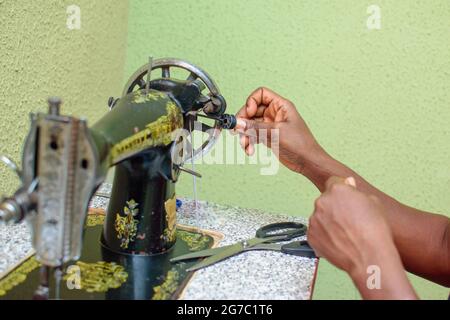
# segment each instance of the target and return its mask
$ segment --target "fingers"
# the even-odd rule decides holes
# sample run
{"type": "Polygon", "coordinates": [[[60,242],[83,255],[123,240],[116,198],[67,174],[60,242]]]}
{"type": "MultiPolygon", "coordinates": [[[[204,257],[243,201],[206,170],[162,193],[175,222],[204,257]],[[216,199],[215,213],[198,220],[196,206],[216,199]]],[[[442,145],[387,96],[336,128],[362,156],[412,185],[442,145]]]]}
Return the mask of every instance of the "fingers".
{"type": "Polygon", "coordinates": [[[255,150],[254,148],[254,144],[259,143],[263,143],[267,145],[268,141],[270,141],[271,131],[275,127],[275,123],[269,123],[261,121],[237,118],[237,124],[235,128],[235,132],[240,133],[240,142],[241,146],[245,151],[249,155],[253,155],[255,150]]]}
{"type": "Polygon", "coordinates": [[[247,117],[250,118],[255,117],[258,111],[261,112],[258,108],[262,105],[265,106],[269,106],[274,99],[280,99],[281,97],[270,89],[264,87],[260,87],[250,94],[247,100],[245,105],[247,117]]]}
{"type": "Polygon", "coordinates": [[[251,93],[247,99],[245,105],[237,112],[236,116],[238,117],[250,119],[257,117],[263,117],[266,108],[270,105],[275,101],[284,101],[286,100],[271,90],[264,87],[260,87],[251,93]]]}
{"type": "Polygon", "coordinates": [[[313,248],[315,253],[317,257],[321,257],[322,256],[319,250],[318,245],[316,245],[315,232],[316,227],[315,222],[310,216],[309,220],[307,232],[307,240],[309,245],[313,248]]]}
{"type": "Polygon", "coordinates": [[[256,131],[256,134],[259,130],[264,129],[269,130],[274,128],[274,123],[264,122],[265,121],[251,120],[247,119],[238,117],[235,129],[239,131],[243,131],[252,130],[256,131]]]}
{"type": "Polygon", "coordinates": [[[242,134],[240,136],[240,144],[242,148],[246,153],[248,155],[253,155],[254,153],[254,147],[250,140],[250,137],[242,134]]]}
{"type": "Polygon", "coordinates": [[[236,117],[243,118],[249,118],[248,114],[247,113],[247,108],[245,104],[236,114],[236,117]]]}
{"type": "Polygon", "coordinates": [[[265,142],[259,140],[255,130],[253,129],[249,129],[251,130],[238,130],[237,132],[241,133],[240,134],[240,144],[243,149],[246,153],[248,155],[253,155],[255,151],[254,145],[260,142],[265,142]]]}
{"type": "Polygon", "coordinates": [[[252,92],[246,101],[246,104],[240,109],[236,115],[237,121],[236,127],[234,128],[233,133],[241,133],[240,139],[240,143],[242,147],[248,155],[252,155],[254,152],[254,144],[260,142],[267,144],[270,137],[271,131],[275,126],[274,120],[284,120],[286,112],[279,112],[284,106],[287,103],[286,100],[271,90],[263,87],[261,87],[252,92]],[[260,134],[260,130],[265,130],[261,132],[265,141],[259,141],[260,134]]]}
{"type": "Polygon", "coordinates": [[[239,117],[237,117],[236,120],[236,124],[235,129],[245,130],[247,125],[245,120],[239,117]]]}

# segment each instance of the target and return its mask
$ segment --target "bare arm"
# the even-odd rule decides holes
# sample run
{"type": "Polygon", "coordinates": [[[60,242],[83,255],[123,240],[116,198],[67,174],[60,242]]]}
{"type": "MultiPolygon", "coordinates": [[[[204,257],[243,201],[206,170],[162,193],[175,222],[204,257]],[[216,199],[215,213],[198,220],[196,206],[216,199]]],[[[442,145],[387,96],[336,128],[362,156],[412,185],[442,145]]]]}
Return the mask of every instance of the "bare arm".
{"type": "Polygon", "coordinates": [[[450,219],[442,215],[425,212],[402,204],[373,186],[352,170],[328,155],[323,151],[309,154],[311,158],[301,160],[300,172],[315,184],[320,191],[325,190],[325,182],[332,176],[346,177],[351,176],[355,178],[359,190],[375,196],[380,200],[384,208],[384,213],[393,234],[394,241],[406,270],[444,286],[450,286],[450,219]]]}
{"type": "MultiPolygon", "coordinates": [[[[346,177],[351,176],[355,178],[359,190],[379,198],[384,207],[384,212],[389,226],[392,230],[394,241],[406,270],[445,286],[450,286],[450,219],[445,216],[426,212],[415,209],[400,203],[371,185],[355,172],[330,156],[320,146],[299,114],[292,102],[280,96],[267,88],[259,88],[250,95],[245,104],[238,113],[239,121],[238,130],[255,130],[259,135],[260,129],[266,129],[270,133],[275,131],[279,139],[279,146],[272,148],[282,163],[291,170],[302,174],[314,183],[322,193],[325,189],[325,183],[331,176],[346,177]]],[[[247,136],[241,135],[241,144],[247,154],[251,155],[254,151],[253,142],[247,136]]]]}
{"type": "Polygon", "coordinates": [[[384,209],[379,199],[358,190],[355,179],[351,177],[344,179],[337,177],[331,177],[327,182],[321,195],[315,201],[314,211],[309,220],[308,241],[318,255],[325,258],[339,268],[348,273],[364,299],[417,299],[417,296],[407,277],[398,252],[393,240],[392,233],[384,214],[384,209]]]}

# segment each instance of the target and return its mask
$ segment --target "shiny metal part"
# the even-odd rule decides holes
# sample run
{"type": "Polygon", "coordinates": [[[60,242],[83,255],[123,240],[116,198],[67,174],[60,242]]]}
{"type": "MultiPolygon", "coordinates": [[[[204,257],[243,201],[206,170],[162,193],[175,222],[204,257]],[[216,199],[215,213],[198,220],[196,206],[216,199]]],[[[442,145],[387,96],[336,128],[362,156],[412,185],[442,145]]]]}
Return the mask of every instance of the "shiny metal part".
{"type": "Polygon", "coordinates": [[[11,224],[19,222],[21,213],[21,209],[20,208],[16,202],[9,199],[7,199],[2,201],[0,205],[0,224],[11,224]]]}
{"type": "MultiPolygon", "coordinates": [[[[170,68],[180,68],[189,71],[190,75],[188,76],[187,80],[193,80],[198,79],[202,80],[208,89],[210,93],[214,96],[220,95],[218,87],[210,76],[205,71],[198,67],[186,61],[181,60],[172,58],[165,58],[161,59],[157,59],[153,60],[152,65],[152,70],[158,69],[162,69],[162,77],[170,78],[170,68]]],[[[143,77],[147,74],[148,70],[148,64],[145,64],[136,71],[129,79],[125,86],[122,96],[124,96],[133,90],[133,88],[139,79],[143,79],[143,77]]]]}
{"type": "Polygon", "coordinates": [[[190,174],[196,177],[201,178],[202,176],[201,174],[197,172],[181,166],[177,166],[178,169],[182,171],[190,174]]]}
{"type": "Polygon", "coordinates": [[[150,87],[151,76],[151,72],[153,67],[153,57],[150,56],[149,59],[147,73],[146,90],[146,94],[148,95],[150,87]]]}
{"type": "Polygon", "coordinates": [[[36,179],[27,187],[23,186],[17,190],[15,194],[11,197],[2,199],[0,203],[0,224],[8,224],[17,223],[23,220],[28,213],[35,210],[37,202],[37,196],[35,192],[34,192],[38,184],[38,180],[36,179]]]}
{"type": "Polygon", "coordinates": [[[37,189],[31,193],[35,196],[35,208],[36,214],[29,214],[28,209],[21,213],[27,216],[33,232],[32,240],[36,253],[37,260],[47,266],[56,267],[67,261],[76,259],[81,255],[83,226],[87,213],[88,204],[97,184],[97,171],[98,163],[96,151],[85,121],[73,117],[59,116],[54,113],[33,115],[31,129],[26,142],[23,155],[24,163],[23,183],[31,189],[37,189]]]}
{"type": "Polygon", "coordinates": [[[52,115],[58,116],[60,113],[60,109],[62,101],[59,97],[50,97],[48,100],[49,111],[48,113],[52,115]]]}

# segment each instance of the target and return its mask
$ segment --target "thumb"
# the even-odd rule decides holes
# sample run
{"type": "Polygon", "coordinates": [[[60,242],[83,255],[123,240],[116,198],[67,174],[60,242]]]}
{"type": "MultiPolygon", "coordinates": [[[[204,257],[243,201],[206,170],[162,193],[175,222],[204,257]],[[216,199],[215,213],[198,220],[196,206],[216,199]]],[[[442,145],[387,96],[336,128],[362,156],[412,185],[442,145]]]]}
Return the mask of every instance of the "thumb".
{"type": "Polygon", "coordinates": [[[354,178],[354,177],[349,176],[351,177],[344,178],[335,176],[331,176],[327,181],[326,180],[325,187],[327,190],[331,188],[332,185],[337,184],[343,184],[348,185],[352,187],[356,188],[356,182],[354,178]]]}

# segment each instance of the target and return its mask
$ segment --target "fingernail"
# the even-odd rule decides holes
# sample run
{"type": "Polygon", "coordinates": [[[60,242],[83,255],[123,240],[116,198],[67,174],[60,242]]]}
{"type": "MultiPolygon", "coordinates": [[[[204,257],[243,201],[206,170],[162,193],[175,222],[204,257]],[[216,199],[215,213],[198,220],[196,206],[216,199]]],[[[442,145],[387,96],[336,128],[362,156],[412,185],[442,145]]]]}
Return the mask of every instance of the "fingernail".
{"type": "Polygon", "coordinates": [[[247,151],[249,156],[253,156],[255,152],[254,146],[251,144],[247,147],[247,151]]]}
{"type": "Polygon", "coordinates": [[[237,120],[236,125],[236,129],[241,129],[245,130],[247,125],[245,121],[239,118],[235,119],[237,120]]]}
{"type": "Polygon", "coordinates": [[[352,177],[347,177],[345,180],[345,184],[355,187],[356,187],[356,180],[352,177]]]}

